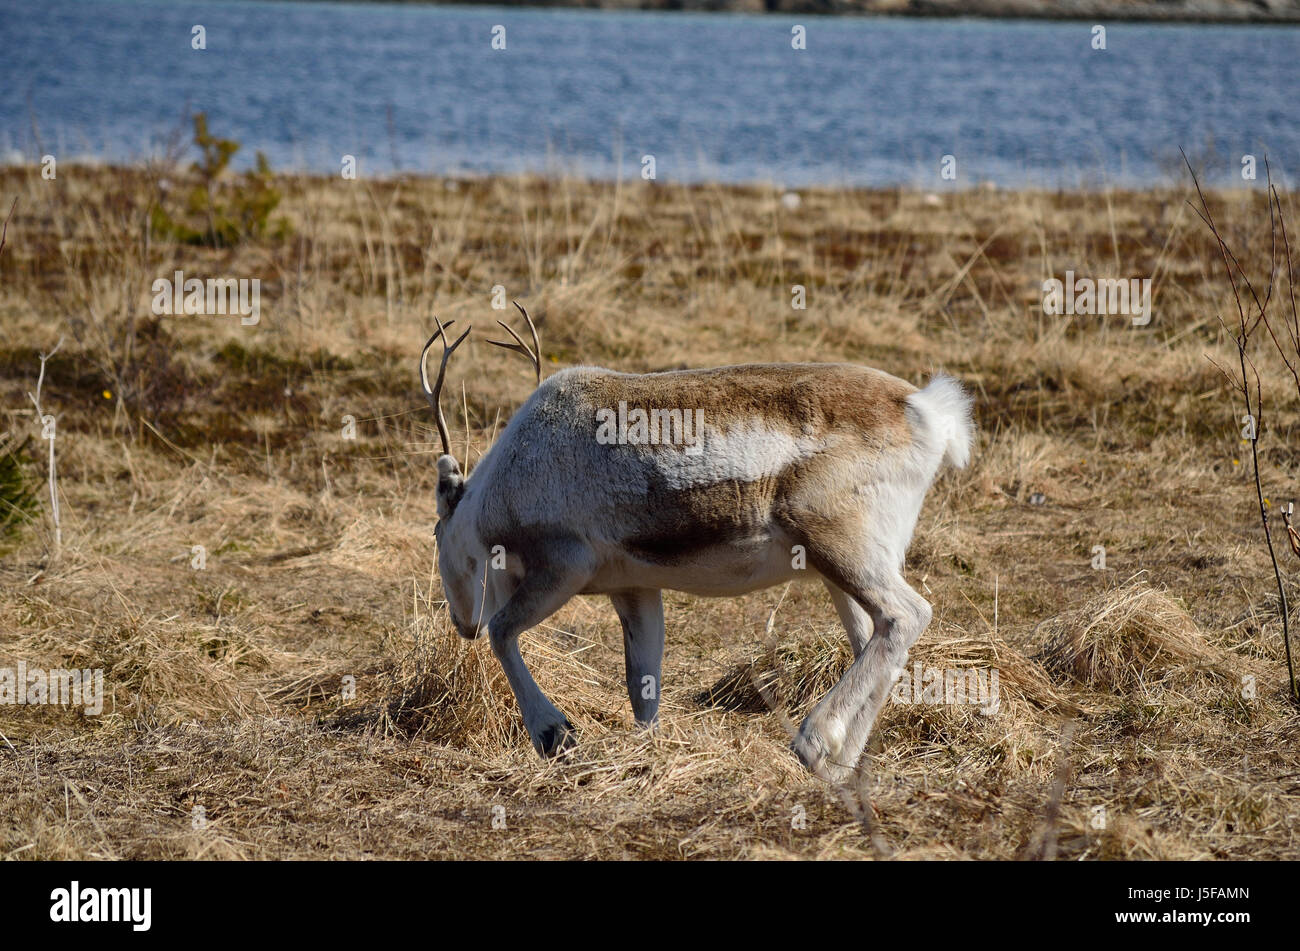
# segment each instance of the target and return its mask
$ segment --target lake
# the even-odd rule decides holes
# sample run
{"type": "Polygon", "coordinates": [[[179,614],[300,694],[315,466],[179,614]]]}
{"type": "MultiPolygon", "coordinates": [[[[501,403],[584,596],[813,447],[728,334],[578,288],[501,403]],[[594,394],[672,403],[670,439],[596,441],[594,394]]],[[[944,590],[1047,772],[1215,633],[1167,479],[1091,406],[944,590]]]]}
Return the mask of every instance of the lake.
{"type": "Polygon", "coordinates": [[[537,171],[603,178],[640,175],[647,155],[659,180],[964,187],[990,181],[1004,187],[1146,185],[1178,179],[1180,146],[1216,181],[1239,181],[1242,155],[1269,156],[1276,179],[1294,180],[1300,146],[1300,28],[1105,23],[1105,49],[1096,49],[1092,23],[775,16],[228,0],[0,0],[0,159],[32,161],[41,154],[112,161],[136,160],[161,151],[171,134],[189,138],[188,113],[206,111],[213,133],[244,143],[236,164],[246,167],[260,148],[275,168],[339,173],[345,155],[355,155],[362,175],[407,172],[466,174],[537,171]],[[205,49],[192,49],[194,26],[202,26],[205,49]],[[803,26],[806,49],[793,49],[796,26],[803,26]]]}

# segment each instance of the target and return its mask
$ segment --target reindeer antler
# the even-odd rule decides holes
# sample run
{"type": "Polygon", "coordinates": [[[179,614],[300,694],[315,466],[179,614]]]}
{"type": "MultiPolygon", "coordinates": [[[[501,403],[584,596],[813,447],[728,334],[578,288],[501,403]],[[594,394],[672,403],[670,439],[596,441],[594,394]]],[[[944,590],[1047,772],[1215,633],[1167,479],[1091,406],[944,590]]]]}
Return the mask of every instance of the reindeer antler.
{"type": "Polygon", "coordinates": [[[450,321],[444,326],[435,315],[434,320],[438,325],[438,331],[429,338],[422,351],[420,361],[420,381],[426,398],[435,411],[437,424],[444,455],[451,455],[450,439],[445,420],[440,404],[440,395],[444,380],[445,371],[449,358],[454,350],[462,343],[472,330],[472,326],[467,329],[448,347],[446,329],[453,325],[455,321],[450,321]],[[435,384],[431,389],[428,382],[426,362],[427,352],[439,337],[443,342],[444,351],[435,384]]]}
{"type": "Polygon", "coordinates": [[[524,318],[530,330],[534,346],[530,349],[511,327],[501,320],[497,321],[516,342],[512,344],[493,340],[487,342],[502,348],[520,353],[527,357],[534,365],[536,375],[537,385],[541,384],[542,378],[539,337],[535,326],[525,309],[516,301],[511,301],[524,318]]]}

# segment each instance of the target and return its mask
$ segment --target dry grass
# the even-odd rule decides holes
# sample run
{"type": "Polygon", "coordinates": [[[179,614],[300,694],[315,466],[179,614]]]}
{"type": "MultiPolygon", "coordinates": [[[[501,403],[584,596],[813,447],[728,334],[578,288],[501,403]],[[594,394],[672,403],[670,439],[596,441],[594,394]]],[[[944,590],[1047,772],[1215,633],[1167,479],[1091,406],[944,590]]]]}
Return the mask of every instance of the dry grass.
{"type": "MultiPolygon", "coordinates": [[[[24,451],[38,506],[17,537],[0,538],[0,665],[103,667],[109,696],[101,717],[51,707],[0,707],[0,856],[21,858],[556,857],[826,857],[1007,858],[1039,854],[1050,839],[1059,858],[1300,858],[1298,712],[1285,699],[1280,628],[1230,394],[1205,357],[1232,355],[1214,315],[1228,307],[1213,248],[1179,193],[1013,194],[807,191],[794,211],[771,189],[523,180],[358,182],[283,179],[291,236],[218,251],[161,243],[144,225],[157,174],[60,166],[57,183],[24,169],[0,170],[0,204],[20,198],[0,263],[0,428],[11,446],[38,432],[29,401],[42,353],[67,338],[47,368],[42,400],[57,417],[63,545],[56,551],[37,439],[24,451]],[[942,478],[923,510],[907,573],[935,607],[935,620],[912,657],[929,668],[998,670],[1000,704],[887,704],[862,775],[875,841],[838,794],[801,771],[785,735],[849,660],[830,601],[816,585],[715,602],[669,594],[663,727],[651,735],[634,730],[622,683],[622,633],[607,601],[578,598],[524,642],[529,665],[581,734],[572,756],[544,764],[534,756],[488,646],[459,641],[446,623],[433,564],[432,424],[415,387],[414,360],[435,314],[488,327],[496,283],[538,316],[549,368],[585,361],[631,371],[772,359],[862,361],[916,381],[943,365],[975,390],[982,438],[971,469],[942,478]],[[1040,282],[1067,269],[1096,276],[1154,276],[1155,322],[1138,331],[1118,319],[1044,317],[1040,282]],[[263,322],[149,316],[150,282],[179,268],[194,277],[260,277],[263,322]],[[1049,830],[1045,818],[1063,756],[1071,769],[1049,830]],[[808,310],[791,309],[791,284],[808,287],[808,310]],[[357,418],[357,440],[341,439],[344,415],[357,418]],[[1094,545],[1106,546],[1107,569],[1090,567],[1094,545]],[[206,569],[191,569],[192,546],[205,546],[206,569]]],[[[448,419],[472,466],[532,385],[524,363],[473,338],[452,370],[448,419]]],[[[1265,485],[1279,495],[1294,483],[1299,416],[1277,380],[1266,386],[1265,485]]],[[[1269,249],[1262,195],[1211,195],[1226,237],[1256,261],[1269,249]]]]}
{"type": "Polygon", "coordinates": [[[1096,690],[1129,694],[1172,677],[1191,682],[1209,679],[1230,680],[1233,664],[1228,654],[1211,646],[1185,609],[1170,597],[1139,582],[1095,596],[1080,608],[1053,617],[1043,624],[1043,647],[1039,656],[1046,668],[1096,690]]]}

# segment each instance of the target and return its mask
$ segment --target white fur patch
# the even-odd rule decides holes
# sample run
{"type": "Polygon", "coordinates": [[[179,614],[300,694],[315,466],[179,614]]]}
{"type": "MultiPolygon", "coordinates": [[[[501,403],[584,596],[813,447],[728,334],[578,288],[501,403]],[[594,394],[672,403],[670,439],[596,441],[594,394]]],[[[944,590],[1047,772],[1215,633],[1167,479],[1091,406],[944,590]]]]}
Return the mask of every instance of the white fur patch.
{"type": "Polygon", "coordinates": [[[675,448],[661,449],[651,455],[652,464],[671,489],[681,490],[728,481],[751,482],[778,474],[795,462],[806,459],[826,449],[827,440],[775,430],[755,420],[732,425],[725,431],[709,424],[706,410],[702,453],[691,455],[675,448]]]}

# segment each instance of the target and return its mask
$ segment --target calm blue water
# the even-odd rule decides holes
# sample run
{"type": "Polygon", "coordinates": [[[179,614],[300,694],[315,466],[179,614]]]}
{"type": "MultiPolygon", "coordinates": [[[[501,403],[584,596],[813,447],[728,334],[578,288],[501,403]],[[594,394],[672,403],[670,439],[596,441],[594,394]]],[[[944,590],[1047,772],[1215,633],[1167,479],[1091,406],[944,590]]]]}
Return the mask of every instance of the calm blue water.
{"type": "Polygon", "coordinates": [[[642,154],[654,154],[657,178],[814,184],[917,184],[940,187],[940,158],[955,155],[959,186],[989,180],[1005,185],[1146,184],[1175,178],[1180,145],[1215,177],[1236,175],[1242,153],[1267,154],[1285,182],[1300,169],[1300,29],[1109,24],[1106,51],[1091,50],[1091,24],[781,17],[211,0],[0,0],[0,158],[52,153],[121,161],[155,153],[188,112],[207,111],[213,132],[242,141],[245,164],[261,148],[275,166],[337,173],[344,153],[358,156],[362,174],[538,170],[605,178],[639,174],[642,154]],[[807,27],[807,50],[791,49],[791,25],[807,27]],[[207,50],[191,50],[191,26],[205,26],[207,50]],[[492,27],[506,26],[506,50],[491,49],[492,27]]]}

